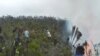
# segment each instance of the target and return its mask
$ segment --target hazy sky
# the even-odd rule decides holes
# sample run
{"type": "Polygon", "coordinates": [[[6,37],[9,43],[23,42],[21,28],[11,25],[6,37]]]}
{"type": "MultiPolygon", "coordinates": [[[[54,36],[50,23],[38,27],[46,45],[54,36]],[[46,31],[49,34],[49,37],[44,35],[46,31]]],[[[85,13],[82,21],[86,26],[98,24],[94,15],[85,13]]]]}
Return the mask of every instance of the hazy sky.
{"type": "Polygon", "coordinates": [[[100,38],[99,39],[100,33],[100,21],[99,23],[100,19],[99,20],[100,16],[100,5],[99,7],[100,3],[100,0],[0,0],[0,16],[5,15],[11,15],[16,16],[23,15],[30,16],[28,15],[33,16],[42,16],[40,15],[44,16],[44,15],[48,16],[52,16],[64,18],[68,18],[71,19],[74,24],[78,26],[83,33],[84,36],[82,37],[89,38],[93,39],[93,40],[95,43],[100,42],[99,40],[100,38]]]}
{"type": "Polygon", "coordinates": [[[39,15],[54,16],[60,17],[64,17],[65,19],[66,15],[70,12],[65,10],[70,10],[69,7],[68,2],[67,4],[66,0],[0,0],[0,9],[1,7],[0,11],[0,15],[5,15],[9,14],[14,16],[23,15],[27,15],[25,16],[32,15],[32,16],[39,15]],[[69,8],[66,8],[67,7],[69,8]]]}

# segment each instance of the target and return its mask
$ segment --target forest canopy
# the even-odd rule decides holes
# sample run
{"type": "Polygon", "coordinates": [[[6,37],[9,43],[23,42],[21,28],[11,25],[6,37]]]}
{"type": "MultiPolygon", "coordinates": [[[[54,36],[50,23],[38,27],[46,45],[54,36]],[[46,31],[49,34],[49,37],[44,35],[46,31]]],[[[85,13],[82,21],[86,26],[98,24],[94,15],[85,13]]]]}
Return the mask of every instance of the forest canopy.
{"type": "Polygon", "coordinates": [[[15,37],[13,31],[14,28],[17,27],[24,29],[28,29],[30,33],[30,40],[28,44],[28,48],[27,46],[28,49],[27,52],[24,52],[23,50],[23,46],[19,46],[15,49],[17,50],[15,54],[15,56],[24,56],[22,55],[26,56],[24,55],[29,56],[71,56],[71,52],[69,46],[64,43],[63,42],[61,39],[61,29],[63,29],[59,26],[63,25],[64,20],[58,19],[55,17],[38,16],[33,16],[35,17],[29,16],[21,16],[15,17],[8,15],[9,16],[4,16],[0,17],[0,26],[2,29],[2,33],[4,36],[5,41],[4,43],[0,43],[1,44],[5,44],[0,48],[5,47],[0,53],[0,56],[12,56],[13,52],[12,52],[14,47],[13,42],[14,44],[15,37]],[[51,39],[48,39],[46,34],[46,30],[49,30],[52,36],[51,39]]]}

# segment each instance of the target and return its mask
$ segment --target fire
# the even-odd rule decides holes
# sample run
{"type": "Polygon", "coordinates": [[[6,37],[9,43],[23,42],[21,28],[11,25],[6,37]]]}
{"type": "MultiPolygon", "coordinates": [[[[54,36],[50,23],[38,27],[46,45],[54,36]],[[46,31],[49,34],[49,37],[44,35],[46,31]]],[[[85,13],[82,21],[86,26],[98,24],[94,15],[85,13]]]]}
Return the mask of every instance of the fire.
{"type": "Polygon", "coordinates": [[[94,48],[92,40],[89,39],[87,42],[87,46],[83,48],[85,48],[85,55],[83,56],[92,56],[95,52],[94,53],[94,48]]]}

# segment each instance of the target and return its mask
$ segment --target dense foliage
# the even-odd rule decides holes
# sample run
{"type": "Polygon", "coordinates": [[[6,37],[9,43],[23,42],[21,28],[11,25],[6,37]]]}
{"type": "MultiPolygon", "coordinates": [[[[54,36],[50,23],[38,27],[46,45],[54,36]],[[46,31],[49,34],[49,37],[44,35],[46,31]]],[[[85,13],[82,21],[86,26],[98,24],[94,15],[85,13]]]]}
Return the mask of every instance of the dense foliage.
{"type": "MultiPolygon", "coordinates": [[[[13,45],[15,38],[14,33],[12,32],[15,27],[27,28],[29,30],[30,34],[30,40],[28,44],[28,50],[29,51],[25,52],[23,50],[24,47],[21,45],[18,46],[16,52],[15,56],[26,56],[24,55],[29,56],[71,56],[71,54],[69,46],[62,42],[60,38],[61,38],[61,33],[59,24],[60,26],[61,24],[59,23],[64,21],[62,20],[56,20],[56,18],[54,17],[48,17],[42,16],[36,17],[26,16],[28,17],[22,16],[17,17],[7,16],[2,16],[4,17],[0,17],[0,25],[2,28],[2,32],[5,37],[5,46],[4,44],[5,49],[1,52],[0,51],[0,56],[12,56],[10,55],[14,53],[12,51],[13,49],[11,48],[15,47],[13,45]],[[46,34],[46,30],[48,29],[50,31],[52,36],[51,39],[48,39],[47,35],[46,34]]],[[[3,44],[2,42],[1,44],[3,44]]]]}

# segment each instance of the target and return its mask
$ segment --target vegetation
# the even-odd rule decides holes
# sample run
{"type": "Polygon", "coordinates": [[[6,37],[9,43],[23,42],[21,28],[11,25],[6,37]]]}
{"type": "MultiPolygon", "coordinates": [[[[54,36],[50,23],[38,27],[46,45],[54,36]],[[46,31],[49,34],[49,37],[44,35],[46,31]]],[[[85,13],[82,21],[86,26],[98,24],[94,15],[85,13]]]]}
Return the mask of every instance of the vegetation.
{"type": "MultiPolygon", "coordinates": [[[[15,37],[14,32],[13,34],[13,29],[16,27],[27,28],[30,32],[30,40],[28,44],[28,51],[22,51],[27,48],[25,48],[21,45],[20,45],[17,47],[15,56],[26,56],[24,55],[29,56],[71,56],[71,52],[69,46],[62,42],[60,38],[61,38],[61,33],[59,25],[61,25],[60,22],[64,21],[62,20],[56,20],[56,18],[54,17],[50,17],[42,16],[36,17],[26,16],[28,17],[22,16],[17,17],[7,16],[2,16],[4,17],[0,17],[0,25],[2,28],[2,32],[5,38],[5,47],[1,53],[0,51],[0,56],[12,56],[13,53],[12,50],[15,37]],[[48,39],[46,32],[47,28],[50,31],[52,36],[51,39],[48,39]]],[[[0,43],[3,44],[4,44],[4,43],[0,43]]]]}

